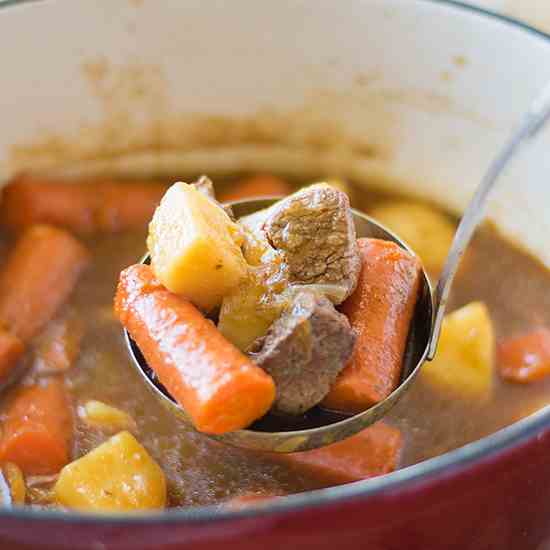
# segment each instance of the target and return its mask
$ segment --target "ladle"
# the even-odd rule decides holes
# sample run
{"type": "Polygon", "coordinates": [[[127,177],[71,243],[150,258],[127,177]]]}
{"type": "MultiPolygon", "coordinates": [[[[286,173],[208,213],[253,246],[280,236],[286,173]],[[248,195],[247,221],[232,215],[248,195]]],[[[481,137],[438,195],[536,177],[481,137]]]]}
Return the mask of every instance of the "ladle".
{"type": "MultiPolygon", "coordinates": [[[[543,127],[550,116],[550,83],[533,103],[516,130],[493,161],[465,211],[457,230],[441,276],[433,293],[427,275],[423,271],[420,292],[409,334],[400,384],[386,399],[359,414],[346,415],[323,410],[317,407],[300,417],[286,418],[270,414],[253,424],[250,428],[212,437],[231,445],[258,450],[281,452],[301,451],[325,446],[355,434],[382,418],[409,388],[423,363],[427,360],[432,360],[435,355],[450,289],[461,259],[484,213],[487,198],[501,174],[523,144],[536,135],[543,127]]],[[[157,380],[130,336],[125,332],[128,348],[134,364],[158,399],[174,413],[187,423],[191,423],[185,412],[172,398],[157,380]]],[[[373,219],[360,212],[354,211],[354,218],[358,237],[375,237],[393,241],[408,250],[408,246],[396,236],[373,219]]],[[[235,216],[241,217],[273,204],[278,199],[257,199],[232,203],[235,216]]]]}

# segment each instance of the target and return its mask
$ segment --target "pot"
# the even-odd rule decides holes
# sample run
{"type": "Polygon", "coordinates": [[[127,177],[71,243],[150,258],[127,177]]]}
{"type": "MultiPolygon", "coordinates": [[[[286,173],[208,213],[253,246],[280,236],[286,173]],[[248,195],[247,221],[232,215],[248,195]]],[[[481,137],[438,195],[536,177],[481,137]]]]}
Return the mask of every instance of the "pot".
{"type": "MultiPolygon", "coordinates": [[[[211,175],[262,170],[300,176],[330,173],[372,186],[392,188],[432,199],[460,213],[488,163],[532,98],[550,76],[550,37],[517,22],[452,1],[408,0],[285,1],[266,3],[243,0],[227,2],[128,0],[116,3],[54,0],[47,2],[6,1],[0,3],[0,64],[3,72],[0,111],[0,179],[5,180],[18,169],[68,173],[181,174],[207,171],[211,175]]],[[[550,411],[549,407],[486,438],[436,458],[376,479],[294,496],[253,510],[236,511],[202,508],[133,516],[91,516],[26,509],[0,511],[0,545],[1,549],[142,550],[279,548],[286,544],[293,548],[444,549],[539,549],[550,536],[550,411]]],[[[490,216],[502,232],[550,266],[550,249],[546,246],[549,220],[541,206],[549,202],[550,135],[547,131],[511,168],[491,203],[490,216]]]]}

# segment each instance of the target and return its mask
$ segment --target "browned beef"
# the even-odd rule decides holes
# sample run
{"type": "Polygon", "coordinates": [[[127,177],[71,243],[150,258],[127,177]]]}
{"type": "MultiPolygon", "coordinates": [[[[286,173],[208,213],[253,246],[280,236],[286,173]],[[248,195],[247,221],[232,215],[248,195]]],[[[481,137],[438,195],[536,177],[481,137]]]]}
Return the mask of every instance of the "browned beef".
{"type": "Polygon", "coordinates": [[[252,354],[252,359],[273,377],[277,388],[277,396],[274,408],[281,412],[291,414],[300,414],[316,405],[325,397],[338,374],[344,367],[352,352],[355,336],[347,318],[336,310],[330,300],[320,294],[308,291],[300,291],[296,295],[291,305],[278,320],[274,322],[260,344],[261,348],[259,352],[252,354]]]}
{"type": "Polygon", "coordinates": [[[306,188],[280,201],[270,209],[262,228],[272,246],[283,253],[288,266],[289,280],[290,284],[311,285],[319,285],[318,290],[324,293],[335,303],[340,303],[352,293],[356,287],[361,265],[352,213],[347,195],[332,187],[322,184],[317,184],[306,188]]]}

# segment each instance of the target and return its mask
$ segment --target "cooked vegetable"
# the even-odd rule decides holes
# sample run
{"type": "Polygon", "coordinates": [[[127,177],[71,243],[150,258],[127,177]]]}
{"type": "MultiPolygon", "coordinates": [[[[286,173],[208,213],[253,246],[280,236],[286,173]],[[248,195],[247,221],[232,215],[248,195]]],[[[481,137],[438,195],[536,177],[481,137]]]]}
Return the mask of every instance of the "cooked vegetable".
{"type": "Polygon", "coordinates": [[[5,479],[9,486],[12,504],[17,505],[21,505],[25,504],[26,494],[26,488],[24,476],[20,468],[15,464],[11,462],[8,462],[3,465],[1,469],[5,479]]]}
{"type": "Polygon", "coordinates": [[[322,448],[308,451],[278,455],[275,459],[282,461],[298,471],[308,471],[318,476],[327,484],[341,484],[366,479],[391,472],[396,468],[403,443],[403,438],[399,430],[382,422],[378,422],[365,430],[347,439],[322,448]]]}
{"type": "Polygon", "coordinates": [[[81,341],[84,335],[84,329],[82,321],[73,315],[65,315],[48,323],[46,328],[37,338],[34,344],[34,360],[33,367],[36,372],[42,374],[63,372],[73,367],[80,353],[80,349],[81,341]]]}
{"type": "Polygon", "coordinates": [[[352,357],[343,372],[339,375],[323,403],[327,407],[344,411],[359,412],[386,398],[398,386],[410,324],[418,296],[421,273],[419,260],[394,243],[375,239],[358,239],[362,261],[362,268],[356,291],[342,305],[341,310],[348,318],[357,335],[357,339],[352,357]]]}
{"type": "Polygon", "coordinates": [[[150,366],[173,397],[189,414],[198,430],[215,434],[223,433],[244,428],[267,412],[275,398],[275,387],[272,379],[222,336],[213,324],[203,316],[191,303],[167,291],[155,277],[149,266],[137,265],[122,271],[115,300],[115,310],[120,320],[133,337],[150,366]]]}
{"type": "Polygon", "coordinates": [[[55,498],[57,502],[64,506],[85,511],[109,512],[156,509],[165,507],[167,498],[166,481],[162,469],[151,457],[147,451],[129,432],[124,431],[116,435],[87,454],[64,467],[54,487],[55,498]]]}
{"type": "Polygon", "coordinates": [[[508,381],[525,384],[542,380],[550,375],[550,330],[546,328],[540,328],[530,333],[507,339],[497,345],[497,362],[499,375],[508,381]]]}
{"type": "Polygon", "coordinates": [[[285,297],[277,293],[276,286],[268,284],[269,274],[261,269],[251,270],[247,279],[238,286],[235,292],[224,298],[219,314],[218,329],[224,337],[242,351],[247,351],[257,339],[265,335],[270,326],[280,315],[288,301],[285,297]]]}
{"type": "Polygon", "coordinates": [[[20,339],[7,331],[3,329],[0,329],[0,380],[6,380],[16,366],[23,355],[24,351],[24,346],[20,339]]]}
{"type": "Polygon", "coordinates": [[[66,301],[73,290],[79,277],[89,261],[89,253],[73,236],[63,230],[40,224],[29,229],[17,241],[15,248],[10,254],[0,276],[0,319],[11,333],[26,343],[31,338],[38,334],[66,301]]]}
{"type": "Polygon", "coordinates": [[[191,185],[180,182],[175,184],[167,191],[155,213],[149,229],[148,246],[151,256],[151,265],[156,276],[164,286],[174,293],[182,295],[198,307],[209,310],[219,305],[224,297],[229,294],[247,276],[248,267],[240,249],[242,241],[239,226],[233,222],[221,208],[191,185]]]}
{"type": "Polygon", "coordinates": [[[113,232],[135,227],[143,227],[151,217],[166,188],[164,185],[143,183],[128,184],[112,181],[99,180],[70,184],[64,181],[30,176],[21,176],[8,185],[4,190],[0,210],[0,222],[9,228],[19,230],[35,224],[49,224],[65,227],[77,233],[88,234],[101,231],[113,232]]]}
{"type": "Polygon", "coordinates": [[[447,315],[444,320],[436,356],[434,360],[423,365],[420,375],[422,379],[432,384],[434,388],[465,399],[474,399],[482,401],[488,398],[492,391],[495,339],[493,324],[485,304],[478,302],[473,302],[447,315]]]}
{"type": "Polygon", "coordinates": [[[2,437],[0,441],[0,462],[13,462],[27,475],[37,475],[57,473],[69,460],[73,426],[72,415],[68,397],[62,381],[52,378],[31,386],[23,386],[18,389],[12,402],[6,411],[2,437]]]}
{"type": "Polygon", "coordinates": [[[441,270],[445,261],[454,236],[455,229],[454,225],[445,214],[426,204],[412,201],[399,201],[385,203],[376,207],[369,212],[371,216],[394,232],[407,243],[420,258],[428,271],[437,275],[441,270]]]}
{"type": "Polygon", "coordinates": [[[273,196],[286,196],[292,192],[292,186],[285,181],[277,177],[270,175],[259,175],[239,181],[233,184],[230,190],[222,194],[220,200],[226,203],[251,198],[273,196]]]}
{"type": "Polygon", "coordinates": [[[125,430],[133,430],[136,426],[135,422],[129,414],[120,409],[95,400],[91,400],[86,402],[80,410],[80,416],[90,426],[116,431],[125,430]]]}

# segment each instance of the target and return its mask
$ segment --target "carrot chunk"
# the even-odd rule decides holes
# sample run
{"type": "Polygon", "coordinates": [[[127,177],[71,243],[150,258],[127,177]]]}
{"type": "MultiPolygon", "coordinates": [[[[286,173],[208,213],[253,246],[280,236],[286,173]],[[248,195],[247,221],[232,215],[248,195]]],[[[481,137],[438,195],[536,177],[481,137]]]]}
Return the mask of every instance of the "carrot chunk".
{"type": "Polygon", "coordinates": [[[268,175],[259,175],[249,178],[247,178],[235,183],[227,192],[222,194],[220,200],[225,203],[251,198],[266,196],[286,196],[292,192],[292,186],[287,182],[274,176],[268,175]]]}
{"type": "Polygon", "coordinates": [[[22,356],[24,352],[24,346],[20,339],[7,331],[0,328],[0,380],[5,380],[10,373],[15,367],[22,356]]]}
{"type": "Polygon", "coordinates": [[[323,403],[326,407],[351,412],[359,412],[386,398],[398,386],[409,329],[419,292],[421,269],[420,261],[394,243],[376,239],[358,239],[362,262],[362,269],[356,290],[341,306],[341,311],[346,315],[357,334],[357,338],[353,354],[348,364],[337,379],[323,403]]]}
{"type": "Polygon", "coordinates": [[[84,327],[80,319],[74,316],[69,316],[65,315],[50,322],[33,343],[34,345],[34,358],[33,367],[36,372],[41,374],[58,373],[68,370],[74,365],[80,353],[80,347],[81,341],[84,335],[84,327]]]}
{"type": "Polygon", "coordinates": [[[257,366],[222,336],[215,326],[208,320],[190,303],[165,289],[154,276],[150,266],[136,265],[128,268],[121,273],[115,301],[115,310],[121,322],[133,337],[147,361],[165,387],[190,416],[196,428],[201,431],[214,434],[219,434],[244,428],[267,412],[276,397],[273,379],[257,366]]]}
{"type": "Polygon", "coordinates": [[[23,386],[16,391],[13,402],[7,409],[0,446],[0,462],[13,462],[27,475],[44,475],[57,473],[69,460],[73,424],[70,404],[62,381],[53,378],[32,386],[23,386]]]}
{"type": "Polygon", "coordinates": [[[78,181],[71,183],[51,179],[28,176],[20,176],[4,189],[0,211],[0,219],[3,225],[14,230],[19,230],[34,224],[43,223],[64,227],[81,234],[89,234],[102,231],[113,232],[147,225],[167,186],[158,184],[140,183],[127,184],[118,182],[99,180],[78,181]]]}
{"type": "Polygon", "coordinates": [[[508,339],[498,344],[497,349],[497,362],[499,375],[506,380],[517,383],[525,384],[538,381],[550,375],[550,330],[546,328],[539,328],[527,334],[508,339]]]}
{"type": "Polygon", "coordinates": [[[297,470],[308,471],[323,480],[332,485],[342,484],[369,478],[388,473],[396,469],[403,444],[403,438],[399,430],[382,422],[378,423],[347,439],[322,448],[301,452],[278,455],[275,459],[282,461],[297,470]]]}
{"type": "Polygon", "coordinates": [[[63,230],[43,225],[30,227],[20,238],[8,258],[5,266],[0,275],[0,320],[13,335],[19,338],[25,343],[37,334],[55,314],[71,293],[81,273],[88,263],[89,255],[85,248],[71,235],[63,230]]]}

